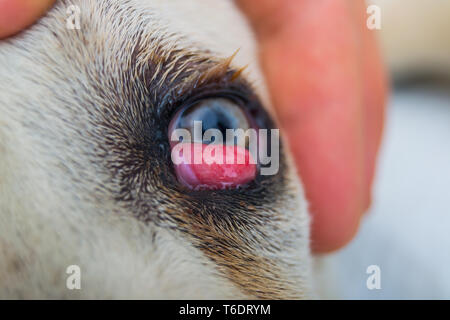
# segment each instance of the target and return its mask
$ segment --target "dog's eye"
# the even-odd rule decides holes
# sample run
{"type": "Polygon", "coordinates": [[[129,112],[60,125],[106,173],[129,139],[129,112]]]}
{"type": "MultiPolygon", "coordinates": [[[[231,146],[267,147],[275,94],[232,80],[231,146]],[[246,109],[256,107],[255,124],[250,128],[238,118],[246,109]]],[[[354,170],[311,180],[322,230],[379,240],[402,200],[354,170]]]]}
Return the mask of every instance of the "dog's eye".
{"type": "Polygon", "coordinates": [[[169,136],[176,175],[181,183],[195,189],[200,189],[234,188],[249,182],[255,178],[257,170],[255,155],[250,152],[253,143],[256,148],[258,143],[256,132],[251,124],[251,120],[240,106],[232,100],[224,98],[207,98],[183,108],[175,114],[169,126],[169,136]]]}
{"type": "MultiPolygon", "coordinates": [[[[183,128],[189,130],[194,138],[194,142],[196,142],[208,144],[216,141],[207,140],[203,140],[204,134],[208,129],[219,130],[225,140],[227,139],[226,130],[229,129],[241,129],[246,130],[250,128],[249,120],[243,110],[235,103],[229,99],[221,98],[212,98],[202,100],[190,106],[179,111],[175,116],[171,124],[171,130],[183,128]],[[200,127],[201,126],[202,139],[200,142],[194,134],[195,132],[195,126],[200,127]]],[[[234,141],[225,141],[230,145],[234,141]]],[[[212,140],[213,140],[217,137],[214,136],[212,140]]]]}

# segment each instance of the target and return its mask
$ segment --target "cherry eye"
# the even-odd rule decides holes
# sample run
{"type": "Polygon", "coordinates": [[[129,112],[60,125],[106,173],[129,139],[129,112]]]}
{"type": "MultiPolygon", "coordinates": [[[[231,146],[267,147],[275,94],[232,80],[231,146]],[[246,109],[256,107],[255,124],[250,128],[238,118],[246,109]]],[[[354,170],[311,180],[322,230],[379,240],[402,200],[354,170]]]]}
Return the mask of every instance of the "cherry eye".
{"type": "Polygon", "coordinates": [[[239,105],[232,100],[224,98],[211,98],[201,100],[178,111],[170,122],[168,133],[172,152],[172,159],[178,180],[183,184],[194,189],[211,189],[236,188],[249,182],[255,178],[257,170],[256,157],[252,144],[257,145],[257,134],[249,118],[239,105]]]}

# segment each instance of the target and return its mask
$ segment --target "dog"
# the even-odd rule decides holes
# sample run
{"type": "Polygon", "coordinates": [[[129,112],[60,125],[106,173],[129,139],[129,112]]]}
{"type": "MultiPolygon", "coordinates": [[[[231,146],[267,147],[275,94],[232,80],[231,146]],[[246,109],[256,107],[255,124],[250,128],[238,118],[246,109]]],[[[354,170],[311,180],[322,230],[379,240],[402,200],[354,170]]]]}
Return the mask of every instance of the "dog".
{"type": "MultiPolygon", "coordinates": [[[[280,168],[275,175],[257,178],[245,188],[233,188],[222,190],[190,190],[179,183],[170,160],[170,146],[167,129],[177,109],[190,99],[206,95],[212,99],[228,94],[243,95],[265,127],[274,126],[273,111],[261,71],[258,66],[256,44],[248,24],[232,1],[186,0],[64,0],[58,2],[39,22],[19,35],[0,42],[0,298],[139,299],[302,299],[318,297],[314,282],[313,258],[309,248],[309,216],[305,196],[283,137],[280,147],[280,168]],[[74,266],[79,270],[80,284],[74,289],[67,285],[74,266]],[[68,19],[75,11],[80,13],[79,28],[68,28],[68,19]]],[[[399,67],[404,71],[412,62],[399,67]]]]}
{"type": "Polygon", "coordinates": [[[311,280],[311,257],[309,249],[309,219],[305,197],[286,148],[281,143],[279,172],[275,175],[257,178],[248,188],[220,190],[187,190],[177,182],[171,163],[167,128],[176,107],[185,99],[204,94],[218,95],[233,90],[252,100],[257,112],[270,121],[272,112],[263,78],[257,64],[256,46],[248,24],[231,1],[144,1],[138,0],[102,1],[77,0],[59,2],[35,25],[20,35],[0,43],[0,178],[0,298],[87,298],[230,299],[243,298],[286,299],[309,298],[314,296],[311,280]],[[66,268],[74,265],[80,267],[81,289],[68,290],[66,268]],[[80,29],[67,29],[68,10],[73,5],[80,13],[80,29]],[[248,64],[248,68],[239,76],[238,71],[248,64]]]}

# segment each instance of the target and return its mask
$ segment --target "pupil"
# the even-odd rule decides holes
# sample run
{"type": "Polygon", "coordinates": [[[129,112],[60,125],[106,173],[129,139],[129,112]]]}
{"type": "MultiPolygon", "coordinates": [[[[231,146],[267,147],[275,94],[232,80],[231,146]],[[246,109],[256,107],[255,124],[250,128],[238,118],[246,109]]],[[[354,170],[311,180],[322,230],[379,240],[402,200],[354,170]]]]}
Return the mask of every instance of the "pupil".
{"type": "Polygon", "coordinates": [[[188,128],[193,126],[193,121],[202,121],[202,134],[204,134],[206,130],[211,129],[215,129],[220,130],[224,137],[226,133],[226,129],[235,129],[237,125],[237,121],[233,121],[234,119],[228,115],[226,110],[224,110],[222,106],[218,106],[214,104],[207,106],[194,107],[187,110],[181,116],[180,127],[188,128]]]}
{"type": "Polygon", "coordinates": [[[202,121],[202,135],[206,130],[211,129],[219,129],[224,136],[226,132],[226,129],[233,129],[233,125],[229,120],[227,116],[222,113],[218,113],[218,112],[212,110],[208,110],[200,120],[202,121]]]}

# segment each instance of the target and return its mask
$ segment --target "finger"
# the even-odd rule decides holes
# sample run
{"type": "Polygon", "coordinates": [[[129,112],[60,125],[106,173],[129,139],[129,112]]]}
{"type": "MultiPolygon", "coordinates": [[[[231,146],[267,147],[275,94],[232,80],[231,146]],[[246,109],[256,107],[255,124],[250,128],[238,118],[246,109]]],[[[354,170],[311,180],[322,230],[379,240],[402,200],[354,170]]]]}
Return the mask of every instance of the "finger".
{"type": "Polygon", "coordinates": [[[376,161],[381,141],[385,116],[385,109],[389,84],[376,37],[375,31],[368,28],[366,23],[367,20],[366,5],[365,1],[354,1],[355,7],[355,21],[361,35],[362,49],[361,56],[363,92],[364,120],[365,150],[366,185],[368,186],[365,203],[367,208],[370,204],[371,198],[370,186],[372,185],[374,178],[376,161]]]}
{"type": "Polygon", "coordinates": [[[20,31],[33,23],[42,15],[47,11],[54,2],[54,0],[0,0],[0,39],[10,36],[20,31]]]}
{"type": "Polygon", "coordinates": [[[350,14],[348,1],[319,0],[309,1],[278,1],[278,5],[271,1],[242,1],[238,1],[243,11],[249,16],[260,43],[261,61],[280,123],[287,134],[300,175],[303,181],[313,217],[311,233],[312,247],[315,252],[324,252],[336,249],[347,243],[356,232],[363,209],[366,190],[364,175],[365,169],[364,163],[365,155],[363,124],[361,79],[360,75],[358,41],[350,14]]]}

